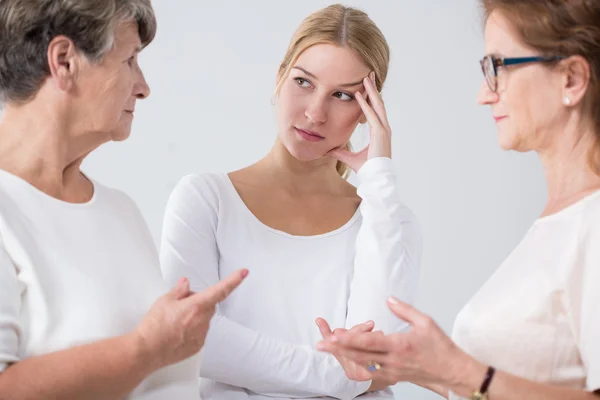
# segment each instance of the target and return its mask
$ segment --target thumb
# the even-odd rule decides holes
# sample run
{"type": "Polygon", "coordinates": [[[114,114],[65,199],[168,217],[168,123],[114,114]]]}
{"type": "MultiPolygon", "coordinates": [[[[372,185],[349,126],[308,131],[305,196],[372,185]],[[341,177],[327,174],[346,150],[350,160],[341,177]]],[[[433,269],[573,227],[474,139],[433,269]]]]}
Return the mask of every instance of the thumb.
{"type": "Polygon", "coordinates": [[[390,296],[387,301],[390,309],[396,316],[412,325],[421,321],[426,317],[416,309],[410,305],[406,303],[399,300],[392,296],[390,296]]]}
{"type": "Polygon", "coordinates": [[[317,318],[316,321],[315,321],[323,338],[325,339],[333,334],[329,325],[325,319],[321,318],[317,318]]]}
{"type": "Polygon", "coordinates": [[[183,299],[189,295],[189,282],[187,278],[183,277],[178,280],[178,281],[176,285],[172,288],[168,294],[168,296],[174,299],[179,300],[183,299]]]}

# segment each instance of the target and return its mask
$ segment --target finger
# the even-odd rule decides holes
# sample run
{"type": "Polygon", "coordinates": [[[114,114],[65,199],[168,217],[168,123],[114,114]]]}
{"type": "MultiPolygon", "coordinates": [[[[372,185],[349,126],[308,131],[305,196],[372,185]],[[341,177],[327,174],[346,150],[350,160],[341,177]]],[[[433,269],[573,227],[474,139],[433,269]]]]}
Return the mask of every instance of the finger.
{"type": "Polygon", "coordinates": [[[339,161],[351,166],[357,154],[346,149],[341,147],[338,147],[333,149],[326,153],[326,155],[339,161]]]}
{"type": "Polygon", "coordinates": [[[386,128],[389,127],[388,119],[387,118],[387,114],[383,100],[380,93],[378,91],[375,82],[375,75],[373,71],[369,75],[368,79],[365,79],[364,85],[367,93],[368,93],[371,105],[378,117],[381,122],[386,128]]]}
{"type": "Polygon", "coordinates": [[[231,274],[216,284],[201,292],[195,294],[188,299],[190,303],[206,305],[208,307],[213,307],[218,303],[226,299],[233,290],[238,287],[248,274],[248,270],[242,269],[231,274]]]}
{"type": "Polygon", "coordinates": [[[359,324],[350,329],[349,332],[358,333],[364,333],[369,332],[373,330],[375,325],[373,321],[368,321],[362,324],[359,324]]]}
{"type": "Polygon", "coordinates": [[[396,316],[412,325],[419,324],[424,324],[427,319],[427,316],[408,304],[399,300],[394,297],[390,296],[388,299],[388,306],[390,309],[396,316]]]}
{"type": "Polygon", "coordinates": [[[333,331],[333,335],[340,334],[344,332],[346,332],[348,331],[344,328],[337,328],[333,331]]]}
{"type": "Polygon", "coordinates": [[[329,338],[329,341],[344,347],[349,348],[372,352],[380,352],[384,353],[392,351],[394,347],[388,336],[382,335],[379,333],[372,332],[360,333],[342,333],[333,337],[329,338]]]}
{"type": "Polygon", "coordinates": [[[371,362],[377,362],[382,363],[386,356],[384,353],[358,350],[359,349],[350,348],[334,343],[327,341],[321,341],[316,344],[317,350],[327,352],[337,357],[343,357],[361,366],[367,366],[371,362]]]}
{"type": "Polygon", "coordinates": [[[331,157],[337,160],[345,163],[352,166],[352,163],[355,163],[365,155],[368,151],[369,145],[357,152],[353,152],[346,149],[342,147],[338,147],[333,149],[326,153],[326,155],[331,157]]]}
{"type": "Polygon", "coordinates": [[[357,92],[355,97],[359,104],[368,122],[371,127],[378,127],[384,128],[384,127],[377,114],[364,98],[360,92],[357,92]]]}
{"type": "Polygon", "coordinates": [[[316,318],[316,323],[322,336],[324,339],[332,335],[333,335],[333,333],[327,321],[322,318],[316,318]]]}
{"type": "Polygon", "coordinates": [[[169,291],[168,296],[174,299],[179,300],[180,300],[186,297],[190,294],[189,287],[189,282],[187,278],[183,277],[178,280],[178,281],[176,285],[169,291]]]}
{"type": "Polygon", "coordinates": [[[378,370],[372,371],[367,370],[369,374],[369,379],[376,381],[386,382],[391,386],[399,382],[403,381],[393,372],[396,372],[392,370],[385,364],[380,363],[382,369],[378,370]]]}

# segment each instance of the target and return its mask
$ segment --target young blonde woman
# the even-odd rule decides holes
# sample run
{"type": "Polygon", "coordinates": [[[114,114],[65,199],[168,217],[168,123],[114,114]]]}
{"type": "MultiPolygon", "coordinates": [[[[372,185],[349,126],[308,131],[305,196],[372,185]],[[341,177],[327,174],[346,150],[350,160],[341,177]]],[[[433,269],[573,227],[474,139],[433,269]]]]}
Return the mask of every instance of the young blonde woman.
{"type": "Polygon", "coordinates": [[[382,33],[364,12],[334,4],[307,17],[298,29],[281,64],[277,78],[277,136],[271,151],[254,165],[228,174],[200,174],[184,177],[171,195],[165,218],[161,254],[163,273],[170,283],[187,276],[193,291],[204,290],[241,264],[252,271],[250,280],[220,306],[212,322],[203,352],[201,396],[212,399],[277,399],[327,397],[350,399],[369,391],[374,398],[392,398],[387,381],[369,381],[352,363],[314,350],[315,342],[332,334],[330,327],[357,331],[381,330],[386,333],[401,331],[407,325],[394,317],[385,306],[385,299],[391,294],[411,303],[415,294],[421,255],[421,235],[414,213],[401,203],[401,182],[397,182],[391,155],[391,131],[380,92],[388,72],[389,48],[382,33]],[[352,153],[347,145],[358,123],[369,123],[371,144],[361,152],[352,153]],[[345,181],[349,167],[357,172],[358,187],[345,181]]]}

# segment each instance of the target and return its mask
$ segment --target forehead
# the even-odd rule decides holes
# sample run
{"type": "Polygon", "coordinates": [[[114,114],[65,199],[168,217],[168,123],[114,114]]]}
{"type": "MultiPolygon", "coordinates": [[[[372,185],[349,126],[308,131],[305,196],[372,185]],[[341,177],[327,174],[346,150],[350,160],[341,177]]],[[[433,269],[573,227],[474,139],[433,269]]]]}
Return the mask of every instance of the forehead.
{"type": "Polygon", "coordinates": [[[349,48],[330,44],[317,44],[306,49],[298,58],[295,65],[303,68],[315,75],[321,81],[327,81],[341,83],[353,82],[364,78],[370,71],[369,67],[366,65],[357,52],[349,48]]]}
{"type": "Polygon", "coordinates": [[[497,11],[493,11],[490,15],[486,22],[485,31],[485,46],[487,54],[512,55],[516,55],[531,50],[522,41],[513,24],[501,13],[497,11]]]}
{"type": "Polygon", "coordinates": [[[115,49],[129,51],[137,47],[141,47],[141,40],[139,35],[139,31],[137,23],[133,21],[128,21],[119,24],[116,28],[114,37],[115,39],[115,49]]]}

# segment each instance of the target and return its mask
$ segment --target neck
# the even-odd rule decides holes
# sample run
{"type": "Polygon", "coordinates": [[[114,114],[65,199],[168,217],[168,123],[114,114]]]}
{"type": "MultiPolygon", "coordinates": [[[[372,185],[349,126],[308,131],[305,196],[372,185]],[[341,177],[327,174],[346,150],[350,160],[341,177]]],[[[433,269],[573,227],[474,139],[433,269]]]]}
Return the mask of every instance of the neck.
{"type": "Polygon", "coordinates": [[[338,173],[336,169],[336,160],[327,156],[311,161],[300,161],[291,154],[278,138],[271,150],[258,164],[272,180],[279,183],[296,192],[308,193],[321,192],[325,190],[337,189],[344,181],[338,173]]]}
{"type": "Polygon", "coordinates": [[[81,179],[80,166],[84,158],[102,142],[94,136],[103,136],[89,134],[85,135],[75,134],[70,128],[73,124],[69,121],[68,114],[61,111],[58,107],[48,106],[40,101],[34,100],[24,105],[8,105],[4,108],[0,122],[0,168],[20,177],[38,187],[46,188],[53,192],[58,192],[72,181],[81,179]]]}
{"type": "Polygon", "coordinates": [[[546,176],[548,187],[548,200],[544,214],[549,214],[557,211],[579,200],[588,194],[600,188],[600,177],[594,170],[590,164],[590,153],[598,148],[597,134],[591,124],[587,126],[576,125],[568,126],[562,131],[552,135],[553,139],[551,145],[547,148],[538,151],[546,176]]]}

